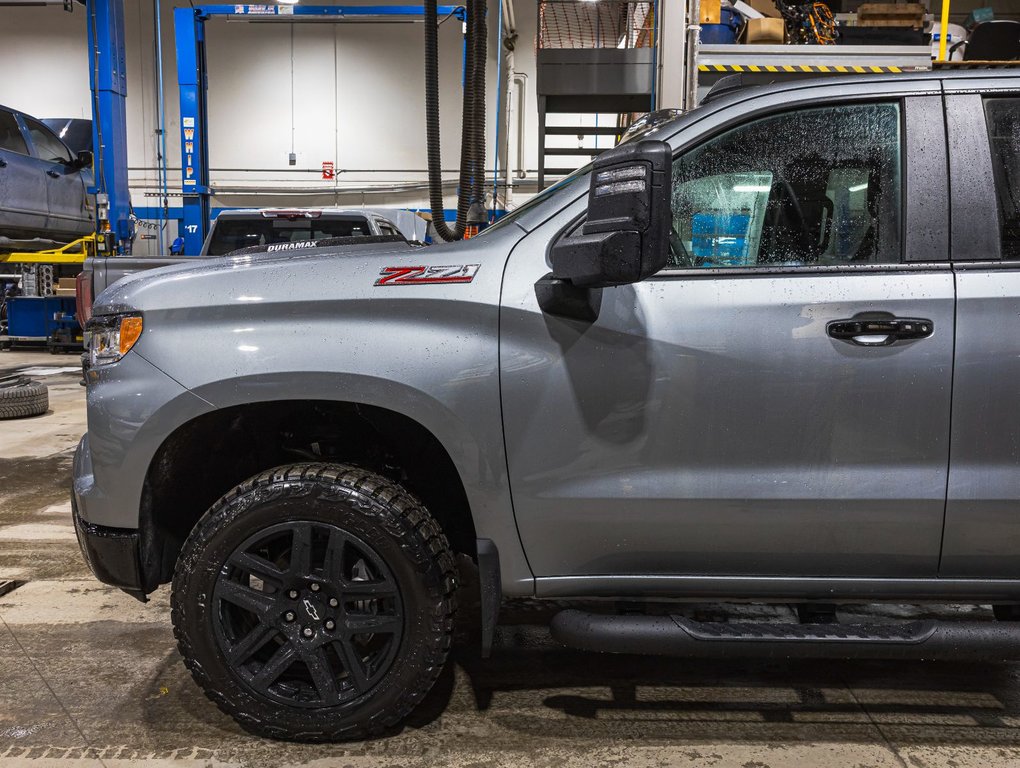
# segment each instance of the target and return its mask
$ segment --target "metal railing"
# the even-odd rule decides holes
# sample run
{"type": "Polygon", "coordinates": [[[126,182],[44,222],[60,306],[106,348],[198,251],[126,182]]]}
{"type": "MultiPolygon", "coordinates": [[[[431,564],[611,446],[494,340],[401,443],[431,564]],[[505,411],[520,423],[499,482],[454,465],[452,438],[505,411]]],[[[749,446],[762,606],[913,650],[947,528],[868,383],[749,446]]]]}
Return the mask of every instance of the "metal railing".
{"type": "Polygon", "coordinates": [[[539,20],[537,45],[538,49],[592,49],[601,48],[624,49],[653,47],[654,43],[654,3],[650,0],[599,0],[595,3],[588,0],[539,0],[538,14],[539,20]]]}

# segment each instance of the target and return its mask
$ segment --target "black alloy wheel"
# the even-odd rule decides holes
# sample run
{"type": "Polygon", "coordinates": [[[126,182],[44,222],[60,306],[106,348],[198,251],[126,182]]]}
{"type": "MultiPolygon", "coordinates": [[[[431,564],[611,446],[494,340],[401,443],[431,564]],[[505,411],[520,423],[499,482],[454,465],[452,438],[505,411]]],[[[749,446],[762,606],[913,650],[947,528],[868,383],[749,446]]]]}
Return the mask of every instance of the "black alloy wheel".
{"type": "Polygon", "coordinates": [[[306,707],[332,707],[368,692],[386,674],[399,647],[403,631],[403,614],[399,592],[389,568],[368,544],[336,525],[302,521],[276,524],[248,538],[230,557],[220,572],[213,594],[216,637],[224,657],[236,675],[257,694],[282,704],[306,707]]]}
{"type": "Polygon", "coordinates": [[[302,741],[341,741],[377,735],[400,723],[426,695],[442,672],[451,644],[457,585],[455,561],[440,527],[421,502],[398,483],[367,470],[340,464],[294,464],[271,469],[243,482],[214,504],[192,529],[176,563],[171,601],[174,630],[185,664],[211,701],[246,729],[261,736],[302,741]]]}

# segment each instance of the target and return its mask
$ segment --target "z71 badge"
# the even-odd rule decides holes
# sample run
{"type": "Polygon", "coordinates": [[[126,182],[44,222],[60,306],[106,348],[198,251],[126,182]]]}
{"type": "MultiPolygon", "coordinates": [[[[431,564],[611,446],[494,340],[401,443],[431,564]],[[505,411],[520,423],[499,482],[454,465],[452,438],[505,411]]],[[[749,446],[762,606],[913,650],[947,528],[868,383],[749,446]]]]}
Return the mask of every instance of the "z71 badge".
{"type": "Polygon", "coordinates": [[[471,283],[480,267],[479,263],[468,265],[424,266],[412,266],[386,267],[381,270],[380,275],[374,286],[471,283]]]}

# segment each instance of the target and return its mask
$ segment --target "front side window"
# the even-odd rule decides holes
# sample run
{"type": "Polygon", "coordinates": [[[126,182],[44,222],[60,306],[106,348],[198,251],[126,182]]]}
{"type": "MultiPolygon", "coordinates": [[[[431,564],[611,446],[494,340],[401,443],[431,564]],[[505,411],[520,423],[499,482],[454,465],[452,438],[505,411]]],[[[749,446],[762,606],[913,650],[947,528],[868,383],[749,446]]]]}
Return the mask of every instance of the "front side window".
{"type": "Polygon", "coordinates": [[[998,203],[1002,258],[1012,260],[1020,259],[1020,98],[996,98],[986,100],[985,109],[990,138],[998,203]]]}
{"type": "Polygon", "coordinates": [[[681,155],[673,164],[673,236],[670,241],[672,268],[794,266],[899,262],[901,258],[901,125],[899,105],[890,103],[802,109],[760,119],[729,131],[681,155]]]}
{"type": "Polygon", "coordinates": [[[25,117],[26,123],[36,155],[39,159],[50,162],[70,163],[72,159],[69,151],[47,127],[38,121],[25,117]]]}

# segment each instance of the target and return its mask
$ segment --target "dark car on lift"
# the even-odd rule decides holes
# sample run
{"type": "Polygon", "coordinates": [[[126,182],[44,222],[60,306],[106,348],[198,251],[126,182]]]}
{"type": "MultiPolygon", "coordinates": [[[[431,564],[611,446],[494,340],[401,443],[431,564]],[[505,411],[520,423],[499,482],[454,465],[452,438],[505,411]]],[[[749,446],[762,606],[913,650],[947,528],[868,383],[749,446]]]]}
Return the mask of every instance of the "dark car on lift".
{"type": "Polygon", "coordinates": [[[57,240],[71,240],[94,231],[94,216],[88,201],[87,188],[91,182],[92,153],[86,150],[74,154],[55,133],[40,121],[19,111],[0,105],[0,237],[18,239],[39,237],[57,240]]]}

